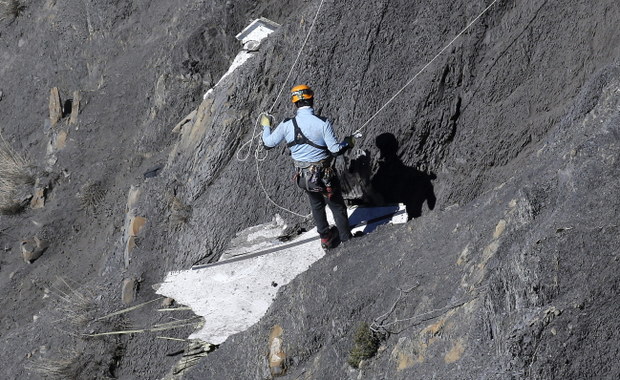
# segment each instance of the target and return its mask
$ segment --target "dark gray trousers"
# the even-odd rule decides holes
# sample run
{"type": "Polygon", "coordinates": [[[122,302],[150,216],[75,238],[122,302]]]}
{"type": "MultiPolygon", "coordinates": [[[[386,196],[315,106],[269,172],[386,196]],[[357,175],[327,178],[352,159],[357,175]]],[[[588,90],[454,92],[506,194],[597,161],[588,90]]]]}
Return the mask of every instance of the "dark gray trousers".
{"type": "Polygon", "coordinates": [[[341,242],[348,241],[351,237],[350,227],[348,220],[347,209],[340,188],[336,187],[332,196],[331,199],[319,192],[307,192],[310,202],[313,218],[318,231],[321,237],[325,237],[329,230],[329,225],[327,220],[325,206],[329,206],[334,216],[334,219],[339,232],[341,242]]]}

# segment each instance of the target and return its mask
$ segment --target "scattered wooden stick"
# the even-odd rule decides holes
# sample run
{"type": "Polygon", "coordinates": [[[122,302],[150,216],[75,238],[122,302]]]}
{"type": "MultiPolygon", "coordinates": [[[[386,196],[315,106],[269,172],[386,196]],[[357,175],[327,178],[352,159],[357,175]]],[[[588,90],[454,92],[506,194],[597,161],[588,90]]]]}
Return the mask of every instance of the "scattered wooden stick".
{"type": "Polygon", "coordinates": [[[170,337],[160,336],[155,337],[158,339],[169,340],[175,341],[186,342],[190,340],[177,338],[170,337]]]}
{"type": "Polygon", "coordinates": [[[96,337],[114,335],[120,335],[141,333],[152,332],[164,331],[173,329],[178,328],[192,326],[196,326],[202,323],[202,317],[194,317],[194,318],[161,324],[155,325],[150,328],[127,330],[115,331],[93,334],[84,334],[85,336],[92,337],[96,337]],[[190,321],[194,321],[198,319],[201,320],[197,322],[187,323],[190,321]]]}
{"type": "Polygon", "coordinates": [[[196,323],[188,323],[186,324],[182,324],[169,327],[152,328],[132,330],[113,331],[109,332],[93,334],[84,334],[85,336],[92,337],[96,337],[114,335],[118,335],[135,334],[140,333],[153,332],[164,331],[173,329],[178,328],[190,326],[196,326],[196,323]]]}
{"type": "Polygon", "coordinates": [[[193,310],[189,307],[173,307],[171,308],[167,308],[157,309],[158,312],[163,312],[178,311],[182,311],[193,310]]]}
{"type": "Polygon", "coordinates": [[[114,316],[126,313],[140,308],[146,305],[163,299],[165,297],[159,297],[159,298],[148,301],[141,304],[124,309],[112,313],[96,319],[94,320],[97,321],[108,318],[114,316]]]}

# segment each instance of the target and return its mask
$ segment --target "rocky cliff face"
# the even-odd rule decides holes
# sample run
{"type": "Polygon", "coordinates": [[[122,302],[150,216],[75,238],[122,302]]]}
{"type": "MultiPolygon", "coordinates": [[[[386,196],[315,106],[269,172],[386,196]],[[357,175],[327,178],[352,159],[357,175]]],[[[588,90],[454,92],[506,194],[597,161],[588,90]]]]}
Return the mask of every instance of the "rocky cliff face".
{"type": "MultiPolygon", "coordinates": [[[[28,378],[45,375],[61,378],[163,378],[179,360],[183,350],[204,354],[211,349],[181,342],[196,323],[188,310],[160,311],[160,300],[114,316],[109,313],[155,299],[152,288],[166,273],[217,258],[237,230],[271,219],[277,211],[257,185],[257,167],[268,195],[281,206],[306,214],[299,191],[289,184],[290,160],[283,149],[272,150],[265,161],[239,160],[259,112],[273,108],[276,121],[292,114],[287,98],[276,98],[281,87],[304,81],[315,89],[318,111],[332,119],[341,137],[362,126],[379,108],[489,4],[478,2],[428,1],[325,2],[289,84],[284,82],[320,2],[247,1],[231,2],[109,2],[104,5],[86,1],[31,3],[1,23],[0,102],[2,136],[16,152],[28,154],[35,183],[30,193],[44,197],[17,214],[0,216],[0,237],[4,251],[0,264],[1,351],[5,378],[28,378]],[[257,16],[264,16],[282,25],[242,68],[222,81],[205,100],[201,96],[218,81],[241,46],[232,37],[257,16]],[[31,266],[22,262],[20,240],[43,239],[48,248],[31,266]],[[129,330],[135,333],[95,337],[99,333],[129,330]]],[[[367,202],[406,202],[413,214],[423,214],[403,227],[388,227],[343,246],[282,289],[265,319],[248,331],[235,336],[181,375],[185,378],[267,379],[277,375],[292,379],[529,378],[616,378],[618,290],[618,152],[620,116],[620,34],[615,26],[620,8],[614,0],[569,3],[549,1],[498,2],[366,127],[357,152],[340,162],[349,198],[367,202]]],[[[283,213],[289,223],[304,223],[300,218],[283,213]]]]}
{"type": "Polygon", "coordinates": [[[612,358],[616,353],[617,336],[612,316],[616,313],[618,255],[615,216],[618,204],[613,195],[618,186],[616,150],[618,146],[618,69],[598,74],[575,99],[570,110],[539,145],[533,155],[510,166],[514,176],[463,205],[454,205],[410,222],[405,228],[389,227],[340,249],[286,287],[268,314],[257,326],[232,338],[208,358],[187,378],[269,378],[269,338],[274,330],[281,330],[281,350],[285,355],[286,378],[331,379],[361,378],[365,379],[456,378],[614,378],[619,371],[612,358]],[[355,347],[354,332],[364,321],[380,333],[381,340],[377,354],[354,371],[347,362],[355,347]],[[584,104],[594,105],[586,114],[581,113],[584,104]]]}

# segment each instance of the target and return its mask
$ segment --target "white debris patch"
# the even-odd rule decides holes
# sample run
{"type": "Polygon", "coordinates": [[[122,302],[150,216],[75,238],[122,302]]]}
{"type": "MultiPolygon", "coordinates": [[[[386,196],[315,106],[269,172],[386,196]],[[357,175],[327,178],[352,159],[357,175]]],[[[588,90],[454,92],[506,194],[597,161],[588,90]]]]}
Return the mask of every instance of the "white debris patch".
{"type": "MultiPolygon", "coordinates": [[[[279,288],[287,284],[325,255],[315,228],[298,236],[295,240],[285,243],[280,242],[276,238],[286,227],[280,217],[276,216],[272,222],[249,228],[239,233],[231,243],[231,247],[227,252],[227,260],[188,270],[169,273],[156,293],[175,299],[177,303],[188,306],[198,315],[205,318],[205,323],[202,329],[192,334],[189,339],[197,338],[212,344],[221,344],[231,335],[246,330],[262,318],[273,301],[279,288]]],[[[381,224],[407,222],[404,206],[357,208],[349,211],[351,225],[355,226],[353,232],[359,231],[370,232],[381,224]]],[[[333,223],[333,216],[328,212],[328,220],[333,223]]]]}
{"type": "Polygon", "coordinates": [[[243,51],[239,52],[233,61],[231,65],[227,71],[220,79],[216,85],[216,86],[220,83],[228,76],[235,71],[245,63],[248,59],[254,55],[254,53],[243,50],[243,51]]]}
{"type": "Polygon", "coordinates": [[[249,42],[253,41],[260,42],[270,34],[279,29],[280,25],[268,19],[262,17],[255,20],[248,25],[243,31],[236,35],[236,38],[245,46],[249,42]]]}
{"type": "Polygon", "coordinates": [[[280,27],[280,25],[272,21],[265,18],[260,18],[255,20],[240,33],[236,37],[243,45],[243,50],[238,53],[233,62],[227,71],[219,80],[214,87],[210,89],[203,95],[203,99],[206,99],[223,80],[239,68],[251,58],[259,49],[261,41],[263,40],[280,27]]]}
{"type": "Polygon", "coordinates": [[[401,224],[407,222],[407,216],[405,206],[401,204],[397,205],[380,207],[360,207],[350,210],[349,211],[349,222],[351,226],[357,226],[352,228],[352,232],[362,231],[364,234],[374,231],[378,226],[390,223],[393,224],[401,224]]]}
{"type": "Polygon", "coordinates": [[[220,261],[255,252],[272,247],[277,240],[278,237],[283,235],[287,226],[281,216],[276,214],[271,222],[248,228],[236,234],[236,237],[230,242],[229,247],[221,256],[220,261]]]}
{"type": "Polygon", "coordinates": [[[157,292],[175,299],[178,303],[190,306],[195,314],[205,317],[205,324],[203,328],[191,335],[190,339],[197,338],[213,344],[220,344],[233,334],[245,330],[257,322],[265,313],[275,297],[278,289],[306,270],[325,254],[321,247],[316,231],[302,235],[306,238],[313,233],[316,237],[304,244],[279,250],[270,254],[237,261],[228,261],[216,266],[193,270],[174,272],[169,274],[157,292]]]}

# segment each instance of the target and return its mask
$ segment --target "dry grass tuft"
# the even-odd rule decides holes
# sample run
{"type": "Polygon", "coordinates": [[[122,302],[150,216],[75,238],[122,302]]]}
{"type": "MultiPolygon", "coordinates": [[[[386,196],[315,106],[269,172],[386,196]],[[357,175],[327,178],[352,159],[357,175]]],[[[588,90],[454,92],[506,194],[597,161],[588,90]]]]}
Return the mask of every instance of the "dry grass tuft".
{"type": "Polygon", "coordinates": [[[20,0],[9,0],[5,1],[0,1],[3,8],[1,13],[0,20],[7,19],[13,21],[22,14],[26,7],[20,0]]]}
{"type": "Polygon", "coordinates": [[[30,370],[38,374],[47,379],[58,380],[76,379],[79,372],[79,363],[80,353],[74,350],[65,350],[60,356],[60,358],[52,359],[42,358],[34,360],[26,365],[26,369],[30,370]]]}
{"type": "Polygon", "coordinates": [[[372,357],[376,354],[380,344],[380,336],[376,333],[372,331],[367,323],[361,323],[356,330],[354,338],[354,344],[349,353],[348,364],[354,368],[358,368],[362,360],[366,360],[372,357]]]}
{"type": "Polygon", "coordinates": [[[61,300],[57,310],[60,314],[60,320],[68,321],[74,327],[79,329],[85,326],[89,323],[95,320],[97,309],[94,292],[89,289],[82,288],[79,292],[76,284],[71,285],[66,279],[59,277],[56,285],[53,286],[52,294],[61,300]]]}
{"type": "Polygon", "coordinates": [[[176,228],[188,223],[191,216],[192,211],[192,207],[183,203],[180,199],[173,195],[170,202],[170,216],[169,220],[172,226],[176,228]]]}
{"type": "Polygon", "coordinates": [[[106,190],[102,183],[98,181],[90,181],[83,185],[78,195],[79,200],[81,209],[86,210],[93,212],[99,203],[105,198],[106,194],[106,190]]]}
{"type": "Polygon", "coordinates": [[[22,187],[34,185],[35,180],[32,171],[32,167],[27,159],[22,155],[13,150],[6,140],[0,134],[0,214],[15,214],[21,211],[28,202],[19,199],[19,192],[22,187]]]}

